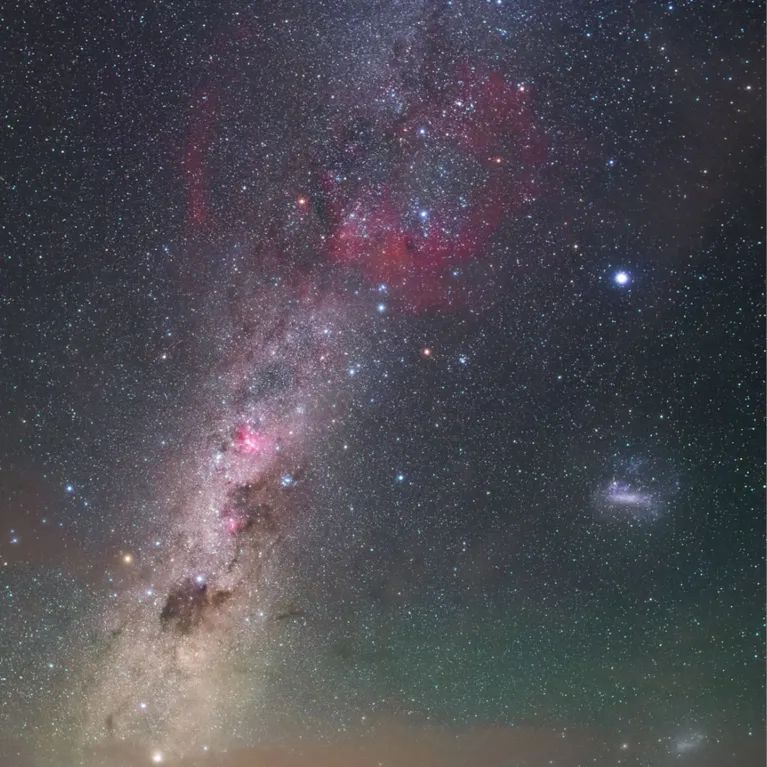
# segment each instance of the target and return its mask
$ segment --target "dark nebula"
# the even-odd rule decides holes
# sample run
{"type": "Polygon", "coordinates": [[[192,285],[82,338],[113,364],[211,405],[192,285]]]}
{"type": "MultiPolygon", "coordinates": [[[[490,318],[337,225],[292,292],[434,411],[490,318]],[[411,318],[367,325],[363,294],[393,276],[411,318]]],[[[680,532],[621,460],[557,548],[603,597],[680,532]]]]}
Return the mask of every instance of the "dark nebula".
{"type": "Polygon", "coordinates": [[[215,597],[209,597],[207,584],[203,581],[189,580],[173,588],[168,595],[160,615],[160,620],[164,629],[175,631],[183,635],[189,634],[200,625],[204,617],[205,610],[214,605],[215,597]]]}

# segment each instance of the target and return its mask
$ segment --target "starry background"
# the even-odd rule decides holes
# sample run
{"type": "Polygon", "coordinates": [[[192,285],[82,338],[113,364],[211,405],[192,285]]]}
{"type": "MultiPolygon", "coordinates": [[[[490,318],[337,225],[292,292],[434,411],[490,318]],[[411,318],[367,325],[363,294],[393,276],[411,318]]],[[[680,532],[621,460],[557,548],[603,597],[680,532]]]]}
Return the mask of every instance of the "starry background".
{"type": "Polygon", "coordinates": [[[4,14],[0,326],[0,599],[0,762],[10,765],[205,763],[259,764],[277,745],[296,759],[316,742],[340,764],[515,764],[544,758],[558,764],[758,764],[764,761],[764,17],[759,3],[322,2],[311,3],[21,3],[4,14]],[[232,483],[266,493],[276,530],[233,503],[232,483]],[[181,712],[190,689],[216,706],[181,712]],[[172,613],[186,599],[193,613],[172,613]]]}

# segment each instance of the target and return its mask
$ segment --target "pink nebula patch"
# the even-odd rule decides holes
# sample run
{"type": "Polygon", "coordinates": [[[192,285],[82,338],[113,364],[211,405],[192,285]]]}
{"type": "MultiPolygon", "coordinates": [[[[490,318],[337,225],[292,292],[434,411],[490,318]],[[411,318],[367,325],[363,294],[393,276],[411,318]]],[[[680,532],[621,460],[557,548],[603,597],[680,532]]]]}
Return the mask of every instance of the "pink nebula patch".
{"type": "Polygon", "coordinates": [[[272,441],[261,433],[256,431],[249,425],[245,424],[237,429],[235,435],[234,444],[237,450],[242,453],[252,455],[259,455],[264,453],[271,449],[272,445],[272,441]]]}

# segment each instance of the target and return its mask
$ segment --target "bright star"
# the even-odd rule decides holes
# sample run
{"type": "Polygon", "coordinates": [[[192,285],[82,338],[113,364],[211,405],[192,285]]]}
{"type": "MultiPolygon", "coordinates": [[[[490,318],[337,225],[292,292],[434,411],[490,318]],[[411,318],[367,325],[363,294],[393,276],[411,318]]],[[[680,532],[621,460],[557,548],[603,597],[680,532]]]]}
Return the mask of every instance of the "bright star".
{"type": "Polygon", "coordinates": [[[624,271],[619,271],[614,275],[614,280],[617,284],[622,286],[628,284],[630,278],[628,273],[624,271]]]}

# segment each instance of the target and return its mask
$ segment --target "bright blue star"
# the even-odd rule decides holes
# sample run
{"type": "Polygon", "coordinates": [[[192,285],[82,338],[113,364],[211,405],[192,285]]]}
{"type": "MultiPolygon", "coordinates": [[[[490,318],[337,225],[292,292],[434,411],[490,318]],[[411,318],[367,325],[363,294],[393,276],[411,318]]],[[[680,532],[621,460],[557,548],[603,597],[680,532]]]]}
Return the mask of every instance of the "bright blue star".
{"type": "Polygon", "coordinates": [[[614,276],[614,282],[620,286],[624,286],[628,284],[630,280],[630,277],[628,273],[624,271],[618,271],[614,276]]]}

